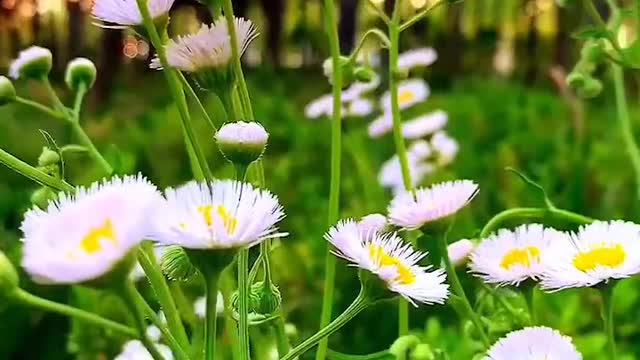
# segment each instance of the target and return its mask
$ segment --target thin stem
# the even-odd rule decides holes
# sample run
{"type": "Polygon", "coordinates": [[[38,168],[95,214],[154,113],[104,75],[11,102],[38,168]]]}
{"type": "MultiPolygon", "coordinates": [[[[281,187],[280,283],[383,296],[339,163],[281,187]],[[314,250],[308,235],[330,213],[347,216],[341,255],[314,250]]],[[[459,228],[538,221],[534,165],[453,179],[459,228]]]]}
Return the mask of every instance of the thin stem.
{"type": "Polygon", "coordinates": [[[212,16],[212,18],[214,21],[221,17],[222,15],[222,11],[221,6],[218,0],[209,0],[210,4],[209,8],[212,16]]]}
{"type": "Polygon", "coordinates": [[[76,188],[64,181],[55,177],[49,175],[26,163],[7,152],[1,149],[0,150],[0,162],[9,168],[18,173],[42,185],[47,186],[53,189],[60,191],[74,192],[76,188]]]}
{"type": "MultiPolygon", "coordinates": [[[[341,113],[342,104],[341,100],[342,94],[342,69],[340,65],[340,48],[335,9],[333,0],[324,0],[324,11],[325,29],[330,45],[333,71],[332,78],[333,113],[331,123],[331,155],[330,188],[328,218],[328,225],[332,226],[338,219],[340,202],[340,183],[342,142],[341,113]]],[[[327,246],[325,257],[325,271],[324,288],[320,324],[320,328],[324,328],[331,320],[332,316],[333,298],[335,286],[336,257],[331,254],[330,247],[327,246]]],[[[325,359],[328,346],[328,339],[321,338],[316,355],[317,360],[325,359]]]]}
{"type": "MultiPolygon", "coordinates": [[[[276,344],[279,357],[282,357],[289,353],[290,349],[290,344],[287,336],[285,330],[285,326],[284,321],[276,321],[272,323],[276,339],[276,344]]],[[[283,314],[281,308],[278,314],[279,319],[283,319],[283,314]]]]}
{"type": "Polygon", "coordinates": [[[27,292],[19,288],[13,295],[12,300],[24,305],[36,308],[74,318],[103,328],[127,337],[138,337],[138,332],[134,329],[104,318],[92,313],[73,307],[42,298],[27,292]]]}
{"type": "Polygon", "coordinates": [[[145,27],[149,35],[152,44],[156,50],[171,92],[179,112],[185,136],[186,147],[191,160],[192,168],[196,180],[202,180],[213,179],[207,162],[206,157],[199,144],[192,125],[184,91],[175,70],[168,66],[164,45],[153,22],[147,6],[147,0],[136,0],[139,9],[142,16],[145,27]]]}
{"type": "Polygon", "coordinates": [[[207,274],[206,285],[206,325],[204,334],[205,338],[205,360],[214,360],[216,356],[217,320],[218,283],[220,275],[219,273],[214,273],[212,274],[207,274]]]}
{"type": "Polygon", "coordinates": [[[249,285],[248,282],[248,256],[249,254],[248,249],[241,249],[238,255],[238,302],[239,324],[239,340],[240,360],[250,360],[248,317],[249,285]]]}
{"type": "MultiPolygon", "coordinates": [[[[624,62],[626,57],[624,51],[620,47],[612,33],[608,29],[608,27],[606,23],[603,19],[592,1],[593,0],[583,0],[583,4],[592,19],[596,22],[599,27],[606,30],[606,38],[610,43],[619,55],[621,60],[624,62]]],[[[617,10],[618,7],[612,6],[613,11],[617,10]]]]}
{"type": "Polygon", "coordinates": [[[446,1],[439,1],[432,4],[428,7],[419,12],[400,26],[400,30],[401,32],[407,29],[417,22],[424,18],[426,16],[434,9],[440,5],[446,3],[446,1]]]}
{"type": "Polygon", "coordinates": [[[189,341],[175,303],[164,277],[155,257],[152,243],[148,242],[144,242],[141,246],[138,255],[138,260],[145,273],[163,311],[167,320],[167,326],[182,348],[187,349],[189,346],[189,341]]]}
{"type": "Polygon", "coordinates": [[[535,301],[536,283],[526,285],[523,289],[525,299],[530,316],[530,325],[533,326],[537,325],[538,321],[537,317],[537,313],[535,309],[535,301]]]}
{"type": "Polygon", "coordinates": [[[624,84],[624,76],[622,67],[615,64],[611,64],[615,91],[616,105],[620,129],[626,149],[631,161],[631,165],[634,171],[636,186],[636,194],[640,199],[640,151],[632,130],[628,107],[626,96],[626,90],[624,84]]]}
{"type": "Polygon", "coordinates": [[[388,24],[392,21],[391,20],[385,12],[377,5],[370,0],[367,0],[367,5],[369,5],[383,21],[387,24],[388,24]]]}
{"type": "Polygon", "coordinates": [[[409,305],[406,300],[402,298],[398,298],[399,303],[398,306],[398,332],[400,336],[408,335],[410,330],[409,321],[409,305]]]}
{"type": "Polygon", "coordinates": [[[468,316],[476,328],[477,331],[480,336],[481,340],[487,348],[490,344],[489,339],[482,324],[481,320],[477,313],[475,312],[468,299],[461,284],[456,272],[455,267],[451,262],[447,250],[447,238],[446,234],[439,239],[440,249],[445,265],[449,282],[451,283],[452,292],[460,298],[468,316]]]}
{"type": "Polygon", "coordinates": [[[365,43],[367,39],[371,36],[377,37],[385,48],[390,46],[390,42],[387,36],[381,30],[376,28],[372,28],[367,31],[361,38],[357,46],[351,54],[348,60],[352,63],[355,63],[357,60],[357,56],[361,50],[365,43]]]}
{"type": "Polygon", "coordinates": [[[238,42],[234,40],[237,39],[237,31],[235,25],[235,20],[233,11],[232,0],[222,0],[222,6],[226,19],[230,38],[232,39],[231,44],[234,71],[236,75],[236,79],[239,84],[239,89],[241,101],[245,116],[250,117],[245,120],[253,120],[254,116],[250,98],[243,72],[241,62],[241,54],[238,46],[238,42]]]}
{"type": "Polygon", "coordinates": [[[613,304],[613,295],[615,284],[608,284],[599,289],[601,294],[602,300],[601,317],[602,315],[604,329],[607,339],[607,351],[611,360],[616,360],[616,349],[614,333],[613,304]]]}
{"type": "Polygon", "coordinates": [[[562,220],[574,224],[588,224],[594,221],[594,219],[569,211],[561,209],[539,208],[515,208],[511,209],[505,210],[497,214],[486,223],[479,236],[480,239],[486,238],[488,235],[508,221],[519,219],[542,219],[546,217],[550,217],[558,220],[562,220]]]}
{"type": "Polygon", "coordinates": [[[65,115],[66,115],[67,110],[68,110],[61,101],[51,84],[48,78],[48,77],[45,76],[42,80],[42,82],[47,90],[49,94],[54,105],[54,108],[65,115]]]}
{"type": "Polygon", "coordinates": [[[17,103],[30,107],[43,113],[54,118],[65,120],[65,115],[44,105],[32,100],[26,99],[21,97],[17,97],[13,100],[17,103]]]}
{"type": "Polygon", "coordinates": [[[312,336],[296,347],[285,356],[279,360],[288,360],[296,358],[312,348],[322,340],[327,338],[345,325],[363,310],[370,305],[370,301],[365,294],[364,290],[361,289],[360,293],[352,303],[345,311],[329,324],[312,336]]]}
{"type": "Polygon", "coordinates": [[[182,83],[184,89],[186,89],[189,96],[193,99],[197,106],[201,114],[205,120],[214,131],[217,131],[217,127],[209,115],[204,106],[202,102],[193,88],[186,78],[183,73],[178,71],[177,73],[182,83]]]}
{"type": "Polygon", "coordinates": [[[150,354],[154,360],[164,360],[164,358],[158,351],[156,345],[147,335],[146,332],[147,325],[143,313],[143,307],[139,302],[137,295],[137,291],[134,284],[130,281],[127,281],[122,287],[119,292],[119,294],[130,312],[131,312],[134,318],[136,327],[138,331],[138,337],[150,354]]]}

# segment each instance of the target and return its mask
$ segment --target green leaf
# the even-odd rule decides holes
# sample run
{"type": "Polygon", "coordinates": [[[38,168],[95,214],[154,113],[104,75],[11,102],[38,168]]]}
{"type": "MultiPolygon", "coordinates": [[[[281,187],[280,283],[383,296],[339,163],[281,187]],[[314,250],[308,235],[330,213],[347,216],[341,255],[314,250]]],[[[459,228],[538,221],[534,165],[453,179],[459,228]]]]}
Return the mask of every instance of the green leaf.
{"type": "Polygon", "coordinates": [[[58,146],[54,138],[46,131],[42,129],[39,129],[40,132],[45,139],[49,148],[54,151],[59,155],[60,159],[60,175],[62,180],[66,179],[65,178],[65,165],[64,160],[63,153],[59,147],[58,146]]]}

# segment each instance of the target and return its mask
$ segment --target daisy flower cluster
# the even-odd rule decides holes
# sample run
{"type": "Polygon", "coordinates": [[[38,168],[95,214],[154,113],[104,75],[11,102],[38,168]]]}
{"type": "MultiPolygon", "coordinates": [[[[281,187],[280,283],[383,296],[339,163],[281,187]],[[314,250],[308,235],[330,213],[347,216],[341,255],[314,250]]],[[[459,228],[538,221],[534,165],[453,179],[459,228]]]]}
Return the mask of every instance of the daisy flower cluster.
{"type": "Polygon", "coordinates": [[[590,287],[633,276],[640,272],[640,225],[623,221],[597,221],[581,227],[575,232],[562,232],[536,224],[524,225],[512,230],[503,229],[481,241],[472,253],[470,259],[470,271],[487,283],[499,285],[518,285],[527,280],[539,282],[543,290],[552,291],[580,287],[590,287]]]}

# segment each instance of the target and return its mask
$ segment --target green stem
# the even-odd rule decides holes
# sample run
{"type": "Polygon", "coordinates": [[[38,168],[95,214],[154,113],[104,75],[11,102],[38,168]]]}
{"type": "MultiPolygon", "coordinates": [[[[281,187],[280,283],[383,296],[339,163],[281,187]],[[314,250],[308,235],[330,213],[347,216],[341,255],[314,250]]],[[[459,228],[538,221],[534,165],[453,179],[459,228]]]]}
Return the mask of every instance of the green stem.
{"type": "MultiPolygon", "coordinates": [[[[285,326],[284,321],[275,321],[272,325],[275,335],[278,354],[279,357],[282,357],[289,353],[290,349],[290,344],[287,336],[285,330],[285,326]]],[[[283,319],[283,314],[281,308],[277,317],[281,320],[283,319]]]]}
{"type": "Polygon", "coordinates": [[[27,99],[21,97],[17,97],[13,100],[17,103],[30,107],[43,113],[54,118],[64,120],[65,118],[64,114],[61,113],[37,102],[27,99]]]}
{"type": "Polygon", "coordinates": [[[417,22],[424,18],[425,17],[434,9],[440,5],[446,3],[446,1],[438,1],[431,4],[426,8],[416,14],[400,26],[400,30],[401,32],[407,29],[417,22]]]}
{"type": "Polygon", "coordinates": [[[387,36],[381,30],[376,28],[372,28],[367,31],[361,38],[357,46],[351,54],[348,60],[352,63],[355,63],[357,60],[357,56],[361,50],[369,36],[373,36],[377,37],[385,48],[390,46],[390,42],[387,36]]]}
{"type": "Polygon", "coordinates": [[[62,304],[39,297],[29,293],[19,288],[13,295],[11,299],[21,304],[32,307],[74,318],[106,329],[127,337],[138,337],[138,332],[134,329],[104,318],[92,313],[77,308],[62,304]]]}
{"type": "Polygon", "coordinates": [[[210,4],[210,10],[212,17],[213,20],[215,21],[221,17],[222,15],[222,11],[221,6],[218,0],[209,0],[210,4]]]}
{"type": "Polygon", "coordinates": [[[254,120],[254,116],[250,98],[243,72],[241,62],[241,55],[238,46],[238,42],[234,40],[237,39],[237,32],[235,26],[235,20],[233,11],[232,0],[222,0],[222,6],[226,19],[230,38],[232,39],[231,46],[233,62],[233,66],[237,82],[238,80],[241,101],[244,112],[244,114],[249,117],[245,120],[254,120]]]}
{"type": "Polygon", "coordinates": [[[49,175],[22,161],[4,150],[0,149],[0,162],[9,168],[18,173],[42,185],[47,186],[53,189],[60,191],[74,192],[76,190],[73,186],[62,180],[49,175]]]}
{"type": "Polygon", "coordinates": [[[217,127],[209,115],[204,106],[202,102],[193,88],[186,78],[183,73],[178,71],[177,73],[182,83],[184,89],[186,89],[189,96],[193,99],[197,106],[201,114],[205,120],[214,131],[217,131],[217,127]]]}
{"type": "Polygon", "coordinates": [[[538,324],[537,313],[535,307],[535,302],[536,282],[531,284],[523,285],[523,289],[525,299],[530,316],[530,326],[534,326],[538,324]]]}
{"type": "MultiPolygon", "coordinates": [[[[616,51],[619,55],[622,62],[626,62],[626,57],[624,51],[620,47],[617,41],[612,32],[608,30],[608,27],[606,23],[603,19],[592,1],[593,0],[583,0],[583,4],[592,19],[596,22],[598,26],[606,31],[606,38],[616,51]]],[[[611,6],[613,13],[617,10],[617,6],[611,6]]]]}
{"type": "Polygon", "coordinates": [[[296,347],[285,356],[279,360],[288,360],[293,359],[311,349],[322,340],[327,338],[345,325],[363,310],[371,304],[363,289],[361,289],[360,293],[349,307],[345,311],[329,324],[312,336],[296,347]]]}
{"type": "Polygon", "coordinates": [[[164,46],[152,19],[147,6],[147,0],[136,0],[139,9],[142,16],[145,27],[149,35],[151,42],[156,50],[171,92],[179,112],[185,134],[185,141],[188,153],[191,159],[192,169],[196,180],[201,180],[213,179],[206,158],[199,144],[193,129],[184,91],[175,70],[169,67],[164,46]]]}
{"type": "Polygon", "coordinates": [[[594,221],[594,219],[566,210],[553,208],[513,208],[501,212],[497,214],[486,223],[479,236],[480,239],[485,238],[505,223],[512,220],[519,219],[517,220],[524,219],[530,220],[535,219],[541,219],[549,217],[575,224],[588,224],[594,221]]]}
{"type": "Polygon", "coordinates": [[[455,266],[451,262],[447,250],[447,239],[446,234],[439,240],[440,249],[445,265],[450,285],[451,283],[452,292],[460,298],[468,316],[476,328],[481,340],[486,347],[490,346],[489,338],[488,337],[483,326],[480,318],[471,305],[466,295],[455,270],[455,266]]]}
{"type": "Polygon", "coordinates": [[[177,308],[181,318],[185,321],[192,326],[198,322],[198,319],[194,311],[193,304],[186,296],[178,281],[168,281],[168,285],[172,296],[176,304],[176,308],[177,308]]]}
{"type": "Polygon", "coordinates": [[[212,274],[207,274],[206,285],[206,324],[204,333],[205,339],[205,360],[214,360],[216,356],[217,320],[218,283],[220,275],[219,273],[214,273],[212,274]]]}
{"type": "Polygon", "coordinates": [[[249,288],[248,279],[248,259],[249,253],[248,249],[241,249],[238,255],[238,302],[239,324],[239,340],[240,360],[250,360],[248,314],[249,288]]]}
{"type": "Polygon", "coordinates": [[[607,339],[607,349],[610,360],[616,360],[616,349],[614,333],[613,304],[613,295],[615,284],[607,284],[599,289],[602,297],[602,305],[601,314],[603,321],[604,329],[607,339]]]}
{"type": "Polygon", "coordinates": [[[367,0],[367,4],[369,5],[371,9],[373,9],[382,20],[387,24],[388,24],[392,21],[391,20],[385,12],[381,9],[379,5],[375,4],[372,0],[367,0]]]}
{"type": "Polygon", "coordinates": [[[631,165],[634,171],[636,186],[636,194],[640,199],[640,151],[637,143],[634,137],[631,124],[626,96],[626,92],[624,84],[624,76],[622,67],[612,63],[612,68],[615,91],[616,104],[620,129],[626,149],[631,161],[631,165]]]}
{"type": "Polygon", "coordinates": [[[131,312],[134,318],[136,327],[138,331],[138,337],[150,354],[154,360],[165,360],[163,356],[158,351],[156,345],[146,334],[147,325],[143,313],[143,307],[139,302],[137,295],[137,291],[134,284],[130,281],[126,281],[119,290],[119,294],[130,312],[131,312]]]}
{"type": "Polygon", "coordinates": [[[167,324],[169,329],[180,345],[184,349],[189,348],[189,341],[174,300],[160,268],[155,257],[153,250],[153,244],[150,242],[144,242],[141,246],[138,256],[138,260],[145,273],[163,311],[167,320],[167,324]]]}
{"type": "Polygon", "coordinates": [[[51,84],[48,78],[48,77],[45,76],[42,80],[42,82],[47,90],[50,96],[53,103],[55,109],[62,113],[64,115],[66,115],[68,110],[61,101],[51,84]]]}
{"type": "MultiPolygon", "coordinates": [[[[341,112],[342,104],[341,100],[342,94],[342,70],[340,64],[340,55],[339,38],[334,4],[333,0],[324,0],[324,11],[325,29],[330,45],[333,71],[332,76],[333,113],[331,123],[331,175],[328,216],[328,225],[331,226],[337,222],[339,217],[341,160],[342,143],[341,112]]],[[[325,270],[324,289],[320,324],[320,328],[324,328],[331,320],[335,283],[336,259],[327,245],[325,256],[325,270]]],[[[328,340],[321,337],[316,356],[317,360],[325,359],[328,346],[328,340]]]]}
{"type": "Polygon", "coordinates": [[[219,97],[226,111],[227,115],[226,122],[231,122],[235,121],[242,120],[240,113],[241,113],[237,107],[234,103],[232,96],[234,90],[232,89],[228,91],[220,91],[219,97]]]}

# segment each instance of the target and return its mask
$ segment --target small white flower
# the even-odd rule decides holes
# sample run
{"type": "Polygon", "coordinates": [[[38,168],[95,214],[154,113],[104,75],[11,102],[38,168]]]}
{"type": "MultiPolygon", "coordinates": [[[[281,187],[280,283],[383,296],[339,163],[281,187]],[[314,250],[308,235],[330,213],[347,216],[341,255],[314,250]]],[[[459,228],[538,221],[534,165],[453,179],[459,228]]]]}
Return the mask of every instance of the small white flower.
{"type": "Polygon", "coordinates": [[[474,249],[475,245],[471,240],[463,239],[450,244],[449,244],[447,249],[449,258],[454,265],[461,265],[466,263],[469,256],[474,249]]]}
{"type": "Polygon", "coordinates": [[[437,110],[437,111],[414,118],[403,123],[402,128],[403,137],[407,139],[415,139],[422,138],[435,132],[442,129],[447,124],[448,118],[447,113],[441,110],[437,110]]]}
{"type": "Polygon", "coordinates": [[[363,217],[357,223],[359,230],[363,232],[384,232],[384,231],[388,224],[385,216],[381,214],[373,213],[375,214],[370,214],[363,217]]]}
{"type": "Polygon", "coordinates": [[[438,155],[438,159],[437,157],[438,164],[442,166],[450,164],[455,158],[459,150],[459,145],[457,141],[449,136],[447,133],[441,130],[434,134],[431,140],[431,145],[432,147],[438,155]]]}
{"type": "MultiPolygon", "coordinates": [[[[96,19],[110,24],[114,24],[122,26],[133,26],[143,24],[143,20],[137,4],[137,0],[94,0],[92,11],[92,16],[96,19]]],[[[147,4],[151,18],[156,18],[167,15],[175,0],[149,0],[147,4]]]]}
{"type": "Polygon", "coordinates": [[[73,284],[97,279],[111,271],[136,246],[150,233],[150,213],[162,200],[155,186],[141,176],[127,176],[123,178],[115,178],[94,184],[88,188],[78,188],[75,194],[60,194],[57,200],[51,202],[45,211],[35,207],[27,212],[21,226],[24,243],[22,265],[35,281],[41,283],[73,284]]]}
{"type": "Polygon", "coordinates": [[[571,233],[566,241],[558,241],[551,244],[548,257],[543,259],[545,270],[542,281],[542,288],[553,291],[576,287],[588,287],[612,280],[626,278],[640,273],[640,225],[629,222],[619,221],[606,222],[602,221],[597,221],[591,224],[581,227],[577,233],[571,233]]]}
{"type": "Polygon", "coordinates": [[[478,192],[478,185],[469,180],[458,180],[454,181],[446,182],[436,184],[429,188],[423,188],[415,190],[415,195],[410,192],[405,192],[398,195],[393,199],[388,209],[390,222],[393,224],[406,229],[416,229],[420,228],[426,224],[449,216],[455,213],[467,205],[478,192]]]}
{"type": "MultiPolygon", "coordinates": [[[[430,94],[429,88],[426,82],[420,79],[411,79],[400,83],[398,89],[398,101],[400,110],[406,109],[426,100],[430,94]]],[[[391,100],[389,90],[381,97],[381,107],[387,111],[391,111],[391,100]]]]}
{"type": "MultiPolygon", "coordinates": [[[[203,319],[206,317],[206,297],[203,296],[196,299],[194,303],[194,312],[198,318],[203,319]]],[[[218,292],[217,297],[216,307],[216,311],[217,315],[223,315],[225,308],[223,296],[221,292],[218,292]]]]}
{"type": "Polygon", "coordinates": [[[305,108],[305,116],[310,119],[316,119],[320,117],[325,116],[330,117],[333,113],[333,99],[332,94],[325,94],[307,104],[305,108]]]}
{"type": "Polygon", "coordinates": [[[10,65],[9,72],[9,76],[14,79],[25,77],[26,78],[36,78],[39,76],[45,76],[50,72],[52,65],[52,54],[49,49],[37,46],[32,46],[21,51],[16,59],[14,59],[10,65]]]}
{"type": "Polygon", "coordinates": [[[428,254],[416,251],[395,234],[382,234],[370,231],[363,231],[352,219],[340,222],[329,230],[325,236],[326,240],[336,247],[335,255],[347,260],[355,265],[376,275],[387,284],[389,290],[397,293],[415,305],[420,304],[443,303],[448,296],[448,286],[445,282],[445,272],[441,269],[430,272],[431,266],[421,266],[417,264],[428,254]]]}
{"type": "Polygon", "coordinates": [[[421,67],[428,66],[432,64],[436,61],[438,57],[436,51],[432,48],[428,47],[426,48],[422,48],[410,50],[403,53],[399,55],[398,60],[398,67],[401,69],[410,70],[415,67],[421,67]]]}
{"type": "Polygon", "coordinates": [[[566,242],[566,234],[550,228],[546,228],[538,224],[530,224],[518,227],[514,230],[503,229],[481,241],[470,256],[470,271],[487,283],[492,284],[504,285],[508,284],[517,286],[522,282],[528,279],[538,281],[544,272],[543,259],[549,257],[549,246],[554,242],[566,242]]]}
{"type": "MultiPolygon", "coordinates": [[[[144,346],[141,341],[137,340],[131,340],[124,344],[122,352],[115,357],[114,360],[154,360],[152,356],[144,346]]],[[[173,360],[174,358],[171,349],[165,345],[161,344],[155,344],[156,347],[161,356],[166,360],[173,360]]]]}
{"type": "MultiPolygon", "coordinates": [[[[231,42],[226,20],[220,19],[209,26],[204,24],[196,33],[178,37],[169,41],[166,47],[168,65],[182,71],[196,73],[207,72],[207,70],[225,70],[230,62],[232,57],[231,42]]],[[[251,21],[243,18],[235,18],[236,38],[240,54],[244,53],[250,44],[259,34],[251,21]]],[[[157,57],[152,60],[151,67],[158,69],[163,68],[157,57]]],[[[196,78],[202,85],[209,85],[205,74],[196,78]]]]}
{"type": "Polygon", "coordinates": [[[361,82],[357,81],[352,84],[346,89],[342,92],[341,99],[344,102],[354,101],[356,99],[376,89],[381,83],[380,76],[376,74],[370,81],[366,82],[361,82]]]}
{"type": "Polygon", "coordinates": [[[431,156],[433,151],[430,145],[427,141],[423,140],[419,140],[412,143],[408,149],[408,156],[411,157],[413,156],[416,160],[422,160],[426,159],[431,156]]]}
{"type": "Polygon", "coordinates": [[[374,110],[375,106],[371,100],[360,98],[358,98],[348,103],[346,108],[345,115],[353,117],[364,117],[370,115],[374,110]]]}
{"type": "Polygon", "coordinates": [[[369,124],[368,129],[368,133],[371,138],[377,138],[381,137],[389,132],[393,129],[393,120],[392,115],[389,111],[385,111],[384,113],[375,119],[369,124]]]}
{"type": "Polygon", "coordinates": [[[528,327],[523,329],[511,332],[496,342],[488,351],[483,360],[531,360],[538,359],[561,360],[581,360],[582,356],[573,344],[571,338],[560,333],[557,330],[546,327],[528,327]]]}
{"type": "Polygon", "coordinates": [[[253,246],[266,239],[285,236],[286,234],[278,233],[276,224],[286,216],[275,195],[268,191],[254,188],[251,184],[228,180],[217,180],[207,183],[193,181],[175,189],[169,187],[165,192],[166,200],[154,218],[156,228],[152,238],[162,243],[179,245],[189,249],[230,249],[253,246]]]}
{"type": "MultiPolygon", "coordinates": [[[[379,182],[383,187],[391,189],[394,194],[400,193],[405,191],[400,161],[397,155],[395,155],[383,164],[380,170],[378,178],[379,182]]],[[[436,168],[432,164],[425,162],[410,153],[408,153],[408,160],[409,170],[412,188],[416,186],[424,180],[426,176],[434,172],[436,168]]]]}

